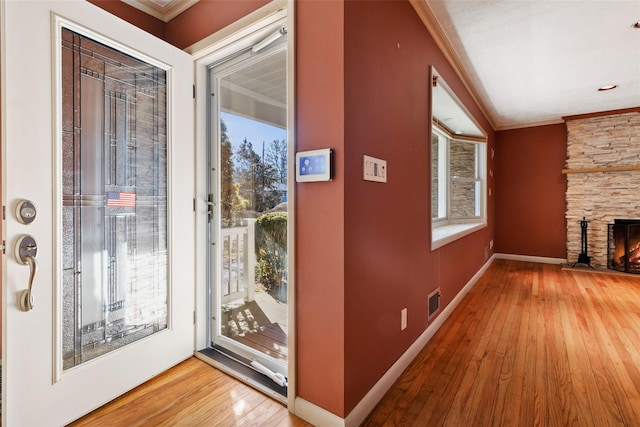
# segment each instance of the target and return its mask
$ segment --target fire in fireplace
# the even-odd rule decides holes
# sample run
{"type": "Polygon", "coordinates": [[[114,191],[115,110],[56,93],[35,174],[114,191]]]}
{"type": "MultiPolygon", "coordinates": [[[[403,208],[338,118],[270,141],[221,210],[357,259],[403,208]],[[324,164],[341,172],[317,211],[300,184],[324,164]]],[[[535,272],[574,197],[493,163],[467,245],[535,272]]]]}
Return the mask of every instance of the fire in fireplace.
{"type": "Polygon", "coordinates": [[[619,271],[640,274],[640,219],[616,219],[614,224],[609,224],[608,251],[608,267],[619,271]]]}

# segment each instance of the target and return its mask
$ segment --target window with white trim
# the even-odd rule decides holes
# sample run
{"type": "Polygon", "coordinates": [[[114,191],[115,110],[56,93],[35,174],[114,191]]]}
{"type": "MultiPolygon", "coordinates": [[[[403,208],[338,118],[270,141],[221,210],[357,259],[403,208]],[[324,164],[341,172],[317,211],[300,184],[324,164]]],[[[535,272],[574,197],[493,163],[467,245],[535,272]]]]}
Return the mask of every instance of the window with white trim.
{"type": "Polygon", "coordinates": [[[432,217],[435,226],[444,225],[453,221],[473,221],[482,217],[483,195],[483,184],[485,149],[486,144],[477,142],[449,137],[446,132],[434,126],[432,136],[432,217]]]}
{"type": "Polygon", "coordinates": [[[431,162],[432,250],[486,226],[486,161],[487,139],[484,133],[441,78],[433,70],[432,81],[432,107],[431,162]]]}

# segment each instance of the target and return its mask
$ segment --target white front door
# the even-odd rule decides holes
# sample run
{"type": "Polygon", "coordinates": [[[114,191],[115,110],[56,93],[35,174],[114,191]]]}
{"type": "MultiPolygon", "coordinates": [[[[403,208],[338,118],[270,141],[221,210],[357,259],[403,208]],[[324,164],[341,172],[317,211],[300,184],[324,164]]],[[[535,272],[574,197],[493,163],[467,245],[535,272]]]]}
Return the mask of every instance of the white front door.
{"type": "Polygon", "coordinates": [[[7,250],[3,258],[2,315],[2,420],[4,425],[64,425],[194,354],[194,288],[193,63],[190,56],[84,1],[2,1],[2,161],[3,205],[6,209],[3,232],[7,250]],[[23,296],[36,263],[32,292],[33,309],[23,296]],[[25,242],[20,256],[13,252],[20,241],[25,242]],[[28,220],[20,222],[20,206],[28,220]]]}

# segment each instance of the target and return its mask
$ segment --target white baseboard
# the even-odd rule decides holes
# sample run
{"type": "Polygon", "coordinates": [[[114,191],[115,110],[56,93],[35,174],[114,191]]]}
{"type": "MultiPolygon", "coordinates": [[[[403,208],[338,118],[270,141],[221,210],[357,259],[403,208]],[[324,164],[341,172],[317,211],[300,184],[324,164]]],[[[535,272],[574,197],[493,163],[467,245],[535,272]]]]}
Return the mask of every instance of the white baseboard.
{"type": "Polygon", "coordinates": [[[299,397],[295,399],[294,413],[314,425],[324,427],[356,427],[362,424],[367,417],[386,393],[442,325],[492,263],[497,256],[493,255],[477,272],[439,315],[378,381],[348,415],[344,419],[299,397]]]}
{"type": "Polygon", "coordinates": [[[567,264],[567,259],[534,256],[511,254],[506,254],[496,253],[495,255],[496,259],[500,259],[520,261],[539,263],[550,264],[567,264]]]}
{"type": "Polygon", "coordinates": [[[346,427],[346,420],[308,401],[297,396],[295,399],[295,407],[293,412],[294,414],[317,427],[346,427]]]}

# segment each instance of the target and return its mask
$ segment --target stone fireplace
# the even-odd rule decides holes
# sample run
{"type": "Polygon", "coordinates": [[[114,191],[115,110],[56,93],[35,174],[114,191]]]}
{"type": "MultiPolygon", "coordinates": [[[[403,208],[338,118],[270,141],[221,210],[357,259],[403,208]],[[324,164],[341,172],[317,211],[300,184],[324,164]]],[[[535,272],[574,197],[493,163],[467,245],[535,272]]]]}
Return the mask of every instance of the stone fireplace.
{"type": "Polygon", "coordinates": [[[567,155],[566,168],[563,172],[567,175],[566,209],[567,231],[567,258],[569,262],[576,262],[581,252],[581,228],[580,221],[585,217],[588,222],[588,250],[592,266],[606,268],[609,264],[609,224],[613,224],[616,219],[627,219],[640,218],[640,197],[638,193],[638,182],[640,182],[640,110],[612,115],[572,119],[567,119],[567,155]]]}

